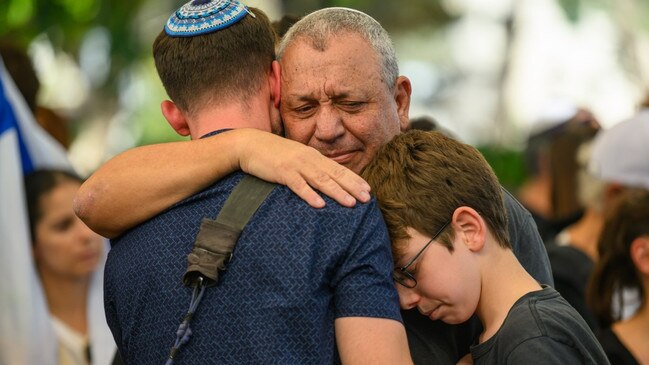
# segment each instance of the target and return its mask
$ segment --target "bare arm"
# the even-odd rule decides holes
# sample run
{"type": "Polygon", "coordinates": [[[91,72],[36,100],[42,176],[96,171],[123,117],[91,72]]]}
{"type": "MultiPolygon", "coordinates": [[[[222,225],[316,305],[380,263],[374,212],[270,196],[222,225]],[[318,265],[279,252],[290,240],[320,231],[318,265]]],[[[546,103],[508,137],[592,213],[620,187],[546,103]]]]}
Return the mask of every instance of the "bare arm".
{"type": "Polygon", "coordinates": [[[238,129],[198,140],[150,145],[132,149],[115,157],[102,166],[82,185],[75,198],[74,207],[77,214],[90,228],[103,236],[111,238],[159,213],[175,203],[203,189],[219,179],[240,168],[249,173],[269,181],[286,185],[309,204],[315,207],[324,207],[324,201],[313,189],[318,189],[346,206],[354,206],[355,198],[361,201],[369,200],[369,186],[356,174],[323,156],[314,149],[269,133],[251,129],[238,129]]]}
{"type": "Polygon", "coordinates": [[[389,365],[412,364],[407,341],[405,329],[402,323],[391,319],[362,317],[343,317],[335,320],[335,326],[336,340],[342,364],[368,364],[377,365],[384,364],[389,365]]]}

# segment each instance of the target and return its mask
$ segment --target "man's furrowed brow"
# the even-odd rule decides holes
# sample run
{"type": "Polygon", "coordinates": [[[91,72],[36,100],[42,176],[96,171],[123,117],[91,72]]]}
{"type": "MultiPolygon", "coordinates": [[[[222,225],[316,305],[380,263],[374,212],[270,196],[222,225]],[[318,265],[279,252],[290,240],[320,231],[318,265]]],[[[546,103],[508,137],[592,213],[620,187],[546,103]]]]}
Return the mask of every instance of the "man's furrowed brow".
{"type": "MultiPolygon", "coordinates": [[[[342,91],[344,92],[338,92],[334,93],[331,95],[328,93],[326,94],[328,98],[335,101],[340,100],[347,99],[351,97],[351,93],[346,91],[342,91]]],[[[316,95],[312,94],[300,95],[296,95],[298,101],[306,102],[317,101],[320,99],[316,95]]]]}
{"type": "Polygon", "coordinates": [[[296,100],[302,102],[310,102],[317,101],[317,98],[312,94],[307,94],[305,95],[297,95],[297,96],[296,100]]]}
{"type": "Polygon", "coordinates": [[[341,92],[332,96],[331,99],[333,99],[335,101],[344,99],[348,99],[351,96],[349,92],[341,92]]]}
{"type": "MultiPolygon", "coordinates": [[[[314,92],[302,94],[300,93],[294,93],[288,94],[287,101],[297,103],[308,103],[319,102],[322,98],[314,92]]],[[[352,95],[352,92],[348,91],[342,91],[340,92],[335,92],[333,95],[327,94],[326,97],[334,102],[351,98],[362,99],[362,96],[356,95],[352,95]]]]}

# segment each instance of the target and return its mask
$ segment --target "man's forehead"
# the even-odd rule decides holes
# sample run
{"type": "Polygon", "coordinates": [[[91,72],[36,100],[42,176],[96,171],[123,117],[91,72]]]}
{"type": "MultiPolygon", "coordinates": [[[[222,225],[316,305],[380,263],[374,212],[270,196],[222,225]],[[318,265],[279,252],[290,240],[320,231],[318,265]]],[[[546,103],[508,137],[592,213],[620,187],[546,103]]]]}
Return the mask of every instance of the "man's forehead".
{"type": "Polygon", "coordinates": [[[359,42],[371,48],[370,42],[359,33],[352,30],[343,29],[339,31],[326,34],[320,34],[316,36],[304,35],[298,35],[291,39],[290,42],[285,45],[283,52],[284,54],[299,47],[305,47],[322,52],[326,52],[333,46],[347,44],[350,42],[359,42]]]}
{"type": "Polygon", "coordinates": [[[304,68],[302,72],[284,73],[282,81],[282,99],[286,100],[305,101],[328,99],[371,99],[373,95],[382,90],[382,85],[376,85],[380,82],[380,78],[377,74],[375,82],[368,82],[375,75],[368,75],[364,77],[355,72],[353,68],[339,68],[335,71],[331,68],[322,68],[318,67],[310,70],[304,68]],[[325,70],[320,72],[321,68],[325,70]]]}
{"type": "Polygon", "coordinates": [[[323,51],[318,49],[307,39],[303,39],[292,42],[290,47],[286,49],[285,55],[279,60],[282,70],[281,76],[283,80],[310,78],[312,75],[333,78],[342,73],[345,78],[361,77],[366,78],[381,72],[381,64],[378,55],[371,51],[371,45],[360,37],[352,37],[341,36],[329,41],[330,45],[323,51]]]}
{"type": "Polygon", "coordinates": [[[293,87],[285,93],[287,100],[292,101],[305,102],[317,100],[328,99],[335,101],[337,100],[354,99],[366,99],[365,94],[362,90],[344,91],[337,84],[333,84],[329,87],[323,88],[306,87],[297,89],[293,87]]]}

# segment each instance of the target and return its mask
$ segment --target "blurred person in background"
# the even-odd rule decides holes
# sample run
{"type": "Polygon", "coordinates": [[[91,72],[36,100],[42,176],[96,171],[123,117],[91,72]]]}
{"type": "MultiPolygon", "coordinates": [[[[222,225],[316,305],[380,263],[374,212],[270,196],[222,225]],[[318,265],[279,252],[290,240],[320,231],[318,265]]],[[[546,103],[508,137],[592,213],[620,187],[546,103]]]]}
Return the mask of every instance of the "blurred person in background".
{"type": "Polygon", "coordinates": [[[598,246],[600,259],[595,267],[589,288],[589,304],[605,329],[599,333],[598,338],[611,363],[618,365],[626,365],[649,364],[649,282],[649,190],[638,189],[625,192],[614,210],[609,211],[598,246]],[[640,307],[630,318],[624,319],[619,307],[613,303],[623,301],[621,288],[632,288],[639,293],[640,307]]]}
{"type": "Polygon", "coordinates": [[[34,262],[38,276],[41,282],[50,314],[51,324],[58,342],[58,365],[95,365],[119,364],[119,358],[116,354],[116,349],[105,320],[101,288],[105,255],[105,242],[103,238],[92,231],[75,215],[72,206],[72,201],[82,182],[80,178],[69,172],[61,170],[36,170],[25,177],[25,189],[26,193],[34,262]],[[91,289],[100,296],[91,297],[91,289]]]}
{"type": "Polygon", "coordinates": [[[568,104],[555,102],[549,105],[537,122],[535,127],[528,138],[524,156],[528,177],[517,191],[517,196],[521,202],[532,214],[542,239],[546,242],[550,240],[563,229],[577,220],[581,216],[583,207],[579,203],[577,199],[576,166],[576,151],[578,147],[574,140],[574,136],[562,137],[574,124],[583,124],[589,126],[593,129],[599,129],[599,124],[590,112],[584,109],[578,109],[568,104]]]}
{"type": "MultiPolygon", "coordinates": [[[[101,285],[104,261],[106,256],[104,250],[105,242],[103,238],[92,231],[75,215],[72,206],[72,200],[83,181],[77,176],[65,170],[36,170],[25,177],[25,189],[32,241],[32,250],[37,273],[43,287],[53,329],[58,341],[58,365],[76,364],[109,364],[107,354],[112,359],[116,349],[103,315],[100,322],[91,322],[89,310],[103,310],[103,306],[93,308],[90,302],[90,285],[101,285]]],[[[114,364],[120,363],[115,357],[114,364]]]]}
{"type": "Polygon", "coordinates": [[[34,116],[37,122],[57,141],[67,150],[70,145],[70,135],[67,121],[61,115],[61,114],[50,108],[38,105],[37,96],[40,89],[40,83],[32,62],[25,50],[8,40],[0,40],[0,55],[10,76],[11,76],[34,116]]]}
{"type": "Polygon", "coordinates": [[[579,220],[564,229],[547,243],[547,248],[556,289],[582,316],[593,331],[598,330],[597,321],[586,305],[586,288],[594,264],[597,260],[597,251],[596,247],[603,222],[603,183],[587,172],[591,143],[598,130],[587,124],[575,124],[567,127],[565,132],[556,138],[555,145],[561,146],[555,152],[557,161],[562,154],[564,162],[556,161],[553,165],[566,169],[564,172],[568,175],[566,185],[577,184],[576,188],[569,186],[579,201],[579,206],[585,207],[584,211],[579,220]]]}
{"type": "Polygon", "coordinates": [[[578,151],[583,142],[591,140],[601,128],[593,114],[587,110],[579,109],[576,115],[567,122],[562,133],[558,134],[551,144],[549,152],[549,162],[552,191],[551,195],[552,219],[557,222],[567,222],[574,221],[576,217],[580,217],[583,213],[584,207],[583,203],[579,198],[578,192],[579,188],[578,175],[579,168],[578,151]]]}
{"type": "MultiPolygon", "coordinates": [[[[579,177],[579,198],[586,208],[580,219],[563,230],[552,240],[548,243],[548,253],[552,267],[556,288],[581,314],[595,332],[600,328],[597,317],[588,306],[586,300],[586,289],[595,264],[600,259],[597,244],[600,240],[606,214],[615,207],[619,198],[626,190],[638,188],[649,189],[649,120],[649,110],[645,106],[637,115],[606,130],[598,132],[592,125],[585,124],[580,127],[573,126],[565,131],[560,138],[584,142],[578,158],[580,166],[575,169],[579,177]]],[[[625,305],[628,311],[635,307],[630,298],[625,305]]],[[[557,153],[557,161],[563,155],[566,160],[565,154],[557,153]]]]}
{"type": "Polygon", "coordinates": [[[55,129],[44,130],[34,120],[42,109],[37,106],[37,96],[40,85],[31,61],[24,49],[5,39],[0,44],[0,175],[1,220],[0,233],[3,283],[0,287],[0,323],[0,364],[75,364],[109,365],[116,359],[115,346],[107,327],[103,307],[102,277],[105,241],[87,228],[74,214],[71,201],[82,182],[78,177],[68,172],[71,168],[61,145],[51,138],[51,134],[58,134],[60,143],[67,144],[67,127],[61,118],[56,118],[55,129]]]}

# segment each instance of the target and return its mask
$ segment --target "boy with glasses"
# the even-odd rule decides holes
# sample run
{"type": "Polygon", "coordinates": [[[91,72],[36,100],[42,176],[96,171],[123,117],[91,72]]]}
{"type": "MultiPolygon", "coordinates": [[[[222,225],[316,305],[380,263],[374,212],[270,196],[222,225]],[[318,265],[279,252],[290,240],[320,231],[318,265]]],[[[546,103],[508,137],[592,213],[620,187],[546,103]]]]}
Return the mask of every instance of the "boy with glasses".
{"type": "Polygon", "coordinates": [[[475,364],[511,364],[532,363],[555,364],[608,364],[607,359],[593,334],[578,313],[551,287],[541,285],[528,274],[513,254],[507,232],[507,221],[500,184],[488,164],[476,149],[437,133],[415,131],[398,136],[382,148],[362,173],[376,194],[390,234],[395,265],[394,276],[402,308],[409,309],[416,307],[432,320],[441,320],[450,324],[464,323],[475,313],[481,321],[483,329],[478,342],[471,347],[471,355],[475,364]]]}

